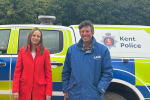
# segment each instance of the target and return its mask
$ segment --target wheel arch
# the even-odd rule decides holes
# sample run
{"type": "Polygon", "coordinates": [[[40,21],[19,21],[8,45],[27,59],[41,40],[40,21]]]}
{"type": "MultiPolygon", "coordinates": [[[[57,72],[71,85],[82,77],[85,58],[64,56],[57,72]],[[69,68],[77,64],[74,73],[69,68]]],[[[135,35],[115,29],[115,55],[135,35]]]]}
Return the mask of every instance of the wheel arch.
{"type": "Polygon", "coordinates": [[[130,93],[134,93],[136,96],[135,98],[138,98],[140,100],[145,100],[141,92],[133,85],[125,81],[118,79],[113,79],[111,82],[111,83],[108,88],[106,92],[109,91],[116,92],[117,94],[117,91],[121,93],[118,94],[120,94],[127,98],[128,95],[130,95],[130,93]],[[125,93],[124,91],[129,92],[129,93],[125,93]],[[118,87],[120,89],[117,89],[118,87]],[[117,85],[117,88],[116,87],[117,85]]]}

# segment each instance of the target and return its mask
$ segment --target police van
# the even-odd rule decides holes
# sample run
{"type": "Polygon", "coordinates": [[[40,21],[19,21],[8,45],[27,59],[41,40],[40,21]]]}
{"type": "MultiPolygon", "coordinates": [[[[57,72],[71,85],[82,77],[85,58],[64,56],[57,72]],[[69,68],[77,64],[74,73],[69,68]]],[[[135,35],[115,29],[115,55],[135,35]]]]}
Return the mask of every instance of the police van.
{"type": "MultiPolygon", "coordinates": [[[[104,100],[108,99],[115,100],[150,100],[150,43],[150,26],[120,25],[94,25],[94,36],[96,40],[107,47],[110,51],[111,56],[112,60],[113,70],[113,79],[106,92],[104,96],[104,100]]],[[[46,25],[49,24],[53,24],[50,22],[55,21],[49,16],[39,16],[39,20],[43,23],[38,25],[39,24],[11,25],[0,25],[0,100],[14,100],[11,95],[12,85],[14,73],[15,66],[18,55],[19,49],[26,44],[27,37],[31,29],[37,27],[41,29],[43,34],[44,44],[45,46],[50,52],[52,71],[53,91],[53,95],[51,100],[64,100],[64,96],[62,90],[61,74],[67,50],[69,46],[78,42],[80,38],[80,34],[79,32],[78,25],[72,25],[68,27],[64,26],[56,25],[46,25]]]]}

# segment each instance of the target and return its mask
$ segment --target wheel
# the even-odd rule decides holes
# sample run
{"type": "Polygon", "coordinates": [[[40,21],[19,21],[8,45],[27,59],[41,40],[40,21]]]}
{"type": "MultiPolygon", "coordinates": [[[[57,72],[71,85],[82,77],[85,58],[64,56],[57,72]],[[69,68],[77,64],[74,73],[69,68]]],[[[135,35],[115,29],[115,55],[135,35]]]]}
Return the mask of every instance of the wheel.
{"type": "Polygon", "coordinates": [[[122,96],[116,93],[110,92],[106,92],[104,95],[104,100],[128,100],[126,99],[122,96]]]}

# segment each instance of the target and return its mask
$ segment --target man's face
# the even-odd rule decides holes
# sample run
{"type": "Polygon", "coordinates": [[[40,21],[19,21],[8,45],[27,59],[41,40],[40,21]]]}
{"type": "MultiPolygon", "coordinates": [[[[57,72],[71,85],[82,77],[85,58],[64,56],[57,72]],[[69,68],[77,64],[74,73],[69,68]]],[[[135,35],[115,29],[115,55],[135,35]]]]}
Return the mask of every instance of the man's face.
{"type": "Polygon", "coordinates": [[[94,32],[91,32],[91,30],[90,26],[86,26],[81,29],[80,30],[80,34],[81,38],[83,41],[83,43],[89,43],[89,45],[90,45],[92,41],[92,37],[94,34],[94,32]]]}

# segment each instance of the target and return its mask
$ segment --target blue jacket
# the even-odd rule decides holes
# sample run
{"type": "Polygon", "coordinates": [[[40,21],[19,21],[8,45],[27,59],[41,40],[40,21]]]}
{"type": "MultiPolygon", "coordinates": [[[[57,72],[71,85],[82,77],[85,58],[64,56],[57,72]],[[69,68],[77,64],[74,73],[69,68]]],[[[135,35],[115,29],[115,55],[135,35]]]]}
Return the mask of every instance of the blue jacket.
{"type": "Polygon", "coordinates": [[[93,37],[92,41],[92,45],[90,46],[90,50],[86,51],[83,48],[83,42],[81,38],[79,42],[79,43],[73,45],[69,47],[65,60],[65,61],[62,74],[62,79],[63,91],[64,93],[68,93],[68,100],[103,100],[103,96],[113,77],[113,70],[111,62],[110,53],[108,49],[103,45],[97,42],[96,41],[94,37],[93,37]]]}

